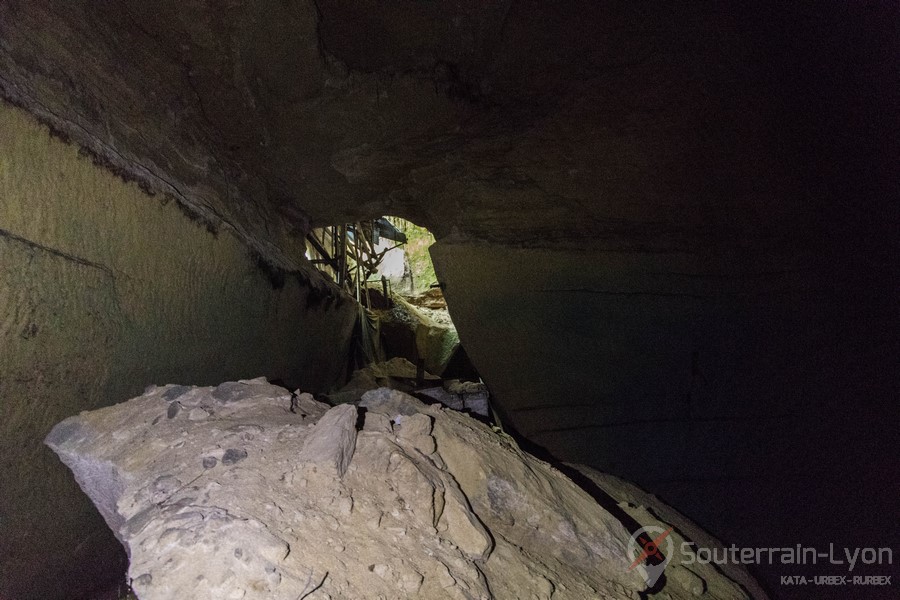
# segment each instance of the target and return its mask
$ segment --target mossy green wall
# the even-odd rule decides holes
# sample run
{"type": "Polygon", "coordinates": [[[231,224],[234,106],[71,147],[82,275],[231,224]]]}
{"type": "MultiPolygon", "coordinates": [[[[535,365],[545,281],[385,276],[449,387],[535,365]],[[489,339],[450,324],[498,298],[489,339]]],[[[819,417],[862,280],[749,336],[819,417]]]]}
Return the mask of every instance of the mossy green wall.
{"type": "Polygon", "coordinates": [[[351,302],[312,302],[309,289],[290,276],[281,289],[274,289],[241,244],[226,231],[215,235],[188,219],[174,203],[150,196],[79,155],[78,149],[48,135],[49,131],[24,112],[0,102],[0,541],[0,598],[74,598],[105,576],[115,574],[121,554],[112,536],[66,470],[41,441],[52,426],[69,415],[127,399],[152,383],[204,384],[263,375],[282,379],[309,389],[325,389],[340,375],[355,313],[351,302]]]}

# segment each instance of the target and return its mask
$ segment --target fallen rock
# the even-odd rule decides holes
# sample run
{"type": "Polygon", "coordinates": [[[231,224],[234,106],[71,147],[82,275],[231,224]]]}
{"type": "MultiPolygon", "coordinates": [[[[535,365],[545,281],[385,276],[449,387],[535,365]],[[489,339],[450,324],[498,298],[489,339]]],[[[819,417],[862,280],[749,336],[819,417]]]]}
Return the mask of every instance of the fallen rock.
{"type": "Polygon", "coordinates": [[[454,410],[467,411],[486,417],[490,417],[489,398],[489,392],[484,384],[472,382],[462,382],[458,380],[448,380],[443,387],[435,387],[417,390],[417,394],[433,399],[454,410]]]}
{"type": "Polygon", "coordinates": [[[352,457],[356,446],[356,423],[358,415],[356,406],[345,404],[332,408],[324,414],[307,437],[298,458],[301,465],[309,466],[340,477],[344,475],[352,457]]]}
{"type": "MultiPolygon", "coordinates": [[[[648,587],[639,570],[630,570],[627,549],[632,534],[622,521],[555,468],[521,451],[512,440],[465,415],[427,405],[394,389],[368,391],[361,403],[363,430],[355,405],[330,406],[256,379],[209,387],[165,386],[118,405],[72,417],[57,425],[45,441],[69,467],[129,551],[131,584],[140,600],[313,598],[562,599],[606,598],[636,600],[648,587]],[[203,410],[207,418],[190,418],[195,409],[203,410]]],[[[664,591],[675,600],[701,595],[713,599],[765,597],[743,570],[690,569],[678,564],[664,591]]],[[[693,533],[707,542],[702,531],[648,495],[632,513],[643,525],[672,524],[681,540],[693,533]]],[[[601,480],[627,502],[639,492],[601,480]]]]}
{"type": "Polygon", "coordinates": [[[390,310],[374,312],[378,315],[384,346],[389,355],[405,357],[414,364],[419,358],[424,360],[426,371],[441,376],[459,345],[459,337],[446,311],[433,311],[413,306],[403,295],[391,294],[393,306],[390,310]]]}
{"type": "Polygon", "coordinates": [[[425,308],[433,310],[447,311],[447,306],[446,301],[443,296],[443,290],[439,287],[431,288],[414,296],[407,296],[405,299],[411,304],[419,308],[425,308]]]}
{"type": "Polygon", "coordinates": [[[410,416],[426,412],[429,408],[424,403],[408,394],[388,388],[381,388],[364,393],[359,403],[359,407],[364,407],[369,411],[386,415],[393,421],[403,417],[410,416]]]}
{"type": "MultiPolygon", "coordinates": [[[[327,399],[333,405],[352,402],[358,402],[365,392],[384,387],[410,392],[416,389],[418,377],[416,365],[401,357],[395,357],[385,362],[371,364],[354,372],[347,384],[337,391],[328,394],[327,399]]],[[[439,378],[426,371],[423,374],[423,380],[430,385],[440,382],[439,378]]]]}

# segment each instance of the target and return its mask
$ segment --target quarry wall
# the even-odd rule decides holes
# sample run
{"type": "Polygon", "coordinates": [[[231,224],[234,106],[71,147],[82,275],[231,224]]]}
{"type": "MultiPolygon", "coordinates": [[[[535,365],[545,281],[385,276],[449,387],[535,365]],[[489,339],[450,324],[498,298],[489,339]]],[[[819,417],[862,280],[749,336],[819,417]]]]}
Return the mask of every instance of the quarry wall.
{"type": "Polygon", "coordinates": [[[172,382],[202,384],[262,375],[310,390],[326,390],[341,374],[355,315],[353,303],[314,278],[267,273],[227,229],[214,232],[188,218],[175,202],[149,195],[99,166],[19,109],[0,102],[0,444],[0,598],[73,598],[120,571],[124,556],[118,544],[65,468],[41,442],[52,426],[65,417],[124,400],[140,393],[147,384],[172,382]]]}

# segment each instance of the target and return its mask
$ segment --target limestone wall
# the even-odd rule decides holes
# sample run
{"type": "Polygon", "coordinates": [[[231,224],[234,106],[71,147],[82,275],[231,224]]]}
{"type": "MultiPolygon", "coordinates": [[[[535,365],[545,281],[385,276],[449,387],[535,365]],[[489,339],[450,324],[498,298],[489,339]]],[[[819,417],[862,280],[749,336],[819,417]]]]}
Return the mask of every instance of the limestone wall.
{"type": "MultiPolygon", "coordinates": [[[[491,392],[505,424],[562,460],[588,464],[639,483],[729,542],[743,547],[786,546],[793,544],[862,546],[883,527],[884,515],[896,501],[894,489],[883,484],[900,476],[894,445],[896,420],[884,416],[896,411],[898,340],[888,280],[878,281],[863,268],[816,261],[814,256],[795,253],[738,255],[734,253],[569,252],[513,248],[440,240],[430,249],[460,339],[491,392]]],[[[777,567],[763,573],[773,587],[780,585],[777,567]]]]}
{"type": "Polygon", "coordinates": [[[215,235],[187,218],[175,204],[146,194],[78,154],[78,149],[50,136],[48,130],[19,109],[0,103],[0,540],[0,599],[73,598],[118,570],[122,551],[71,476],[41,441],[53,424],[70,415],[123,400],[140,393],[146,384],[174,382],[204,384],[263,375],[311,390],[327,388],[339,376],[355,314],[351,301],[324,300],[292,276],[277,290],[234,236],[224,230],[215,235]]]}

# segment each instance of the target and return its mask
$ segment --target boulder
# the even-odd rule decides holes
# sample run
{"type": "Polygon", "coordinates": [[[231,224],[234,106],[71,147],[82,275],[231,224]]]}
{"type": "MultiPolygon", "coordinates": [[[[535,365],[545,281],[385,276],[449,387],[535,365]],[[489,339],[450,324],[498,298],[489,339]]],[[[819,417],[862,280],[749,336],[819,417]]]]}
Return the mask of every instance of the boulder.
{"type": "MultiPolygon", "coordinates": [[[[140,600],[182,599],[331,598],[582,599],[586,598],[637,599],[648,587],[640,569],[629,569],[630,525],[555,468],[524,452],[511,439],[464,414],[428,405],[393,389],[369,391],[361,403],[332,407],[257,379],[210,387],[170,386],[149,388],[144,395],[120,404],[72,417],[57,425],[45,441],[69,467],[129,552],[131,585],[140,600]]],[[[688,599],[700,590],[709,599],[764,597],[743,570],[685,570],[678,566],[664,588],[672,600],[688,599]]],[[[677,526],[679,541],[693,534],[706,543],[710,540],[700,530],[650,496],[640,496],[641,509],[631,512],[642,524],[677,526]]],[[[622,502],[632,501],[638,494],[629,488],[622,502]]]]}
{"type": "Polygon", "coordinates": [[[322,469],[331,474],[342,477],[346,471],[354,452],[356,445],[356,423],[358,415],[356,406],[348,404],[343,404],[330,409],[316,424],[306,439],[298,458],[300,464],[311,466],[315,469],[322,469]]]}

